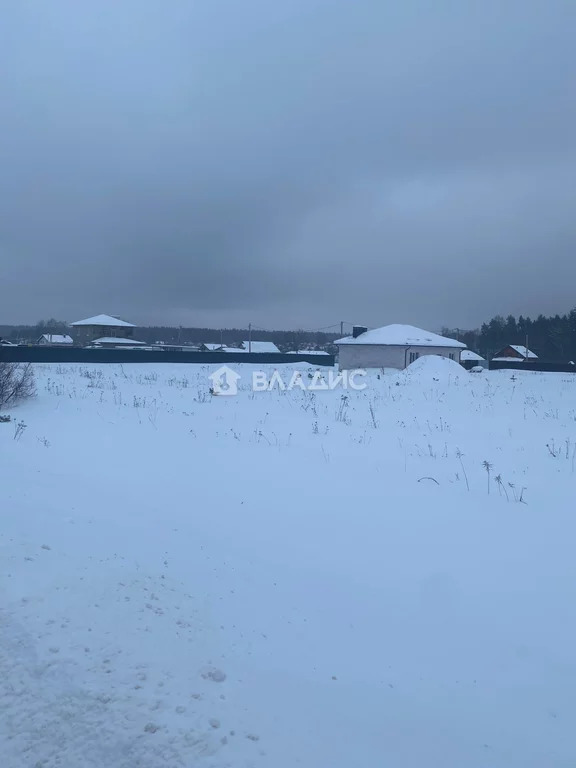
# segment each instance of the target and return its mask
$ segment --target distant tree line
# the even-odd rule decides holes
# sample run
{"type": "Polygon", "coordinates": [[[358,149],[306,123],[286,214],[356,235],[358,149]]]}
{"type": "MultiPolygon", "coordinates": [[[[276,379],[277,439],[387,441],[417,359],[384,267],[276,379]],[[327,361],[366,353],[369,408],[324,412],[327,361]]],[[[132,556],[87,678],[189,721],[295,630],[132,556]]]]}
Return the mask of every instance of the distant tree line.
{"type": "Polygon", "coordinates": [[[576,307],[566,314],[547,317],[540,315],[535,320],[521,316],[517,318],[511,315],[506,318],[498,315],[476,330],[443,329],[443,335],[457,338],[470,348],[488,359],[510,344],[528,346],[540,359],[550,361],[561,361],[576,360],[576,307]]]}
{"type": "Polygon", "coordinates": [[[27,325],[0,325],[0,337],[12,341],[18,341],[22,340],[31,341],[35,341],[44,334],[70,334],[69,324],[64,321],[59,321],[53,318],[46,320],[39,320],[36,324],[31,326],[27,325]]]}
{"type": "MultiPolygon", "coordinates": [[[[521,316],[517,318],[511,315],[505,318],[498,315],[474,331],[443,327],[442,334],[462,341],[469,348],[489,359],[507,345],[526,345],[544,361],[576,361],[576,307],[567,314],[547,317],[540,315],[535,319],[521,316]]],[[[223,343],[228,346],[234,346],[249,339],[249,329],[184,328],[159,326],[155,327],[138,327],[136,334],[137,338],[149,344],[159,341],[171,344],[223,343]]],[[[252,340],[272,341],[283,351],[306,348],[324,349],[328,351],[336,351],[333,342],[340,334],[304,330],[276,331],[252,329],[252,340]]],[[[25,340],[34,341],[45,333],[70,333],[67,322],[51,319],[40,321],[32,326],[0,326],[0,337],[13,341],[25,340]]]]}
{"type": "MultiPolygon", "coordinates": [[[[235,346],[249,339],[250,331],[245,329],[183,328],[185,327],[138,327],[134,337],[149,344],[159,341],[169,344],[179,344],[222,343],[227,346],[235,346]]],[[[252,340],[272,341],[283,351],[304,348],[330,348],[334,339],[338,338],[338,334],[332,334],[316,331],[297,330],[291,331],[267,331],[252,329],[252,340]]],[[[13,341],[34,341],[44,334],[70,334],[69,323],[52,319],[42,320],[32,326],[0,326],[0,337],[13,341]]]]}
{"type": "MultiPolygon", "coordinates": [[[[157,341],[176,344],[222,343],[226,346],[235,346],[249,339],[250,333],[248,329],[181,328],[163,327],[143,327],[137,329],[137,337],[143,341],[150,343],[157,341]]],[[[273,341],[282,351],[306,347],[319,348],[331,344],[339,335],[315,331],[298,330],[288,331],[267,331],[252,329],[251,335],[252,340],[273,341]]]]}

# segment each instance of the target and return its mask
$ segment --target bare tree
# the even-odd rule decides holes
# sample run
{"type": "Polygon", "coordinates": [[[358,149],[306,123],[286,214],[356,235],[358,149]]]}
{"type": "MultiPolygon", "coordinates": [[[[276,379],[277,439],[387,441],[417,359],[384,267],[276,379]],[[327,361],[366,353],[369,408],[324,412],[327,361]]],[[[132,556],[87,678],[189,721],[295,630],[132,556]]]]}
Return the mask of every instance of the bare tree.
{"type": "Polygon", "coordinates": [[[12,404],[35,395],[35,384],[33,372],[31,364],[27,363],[20,363],[0,362],[0,407],[12,404]]]}

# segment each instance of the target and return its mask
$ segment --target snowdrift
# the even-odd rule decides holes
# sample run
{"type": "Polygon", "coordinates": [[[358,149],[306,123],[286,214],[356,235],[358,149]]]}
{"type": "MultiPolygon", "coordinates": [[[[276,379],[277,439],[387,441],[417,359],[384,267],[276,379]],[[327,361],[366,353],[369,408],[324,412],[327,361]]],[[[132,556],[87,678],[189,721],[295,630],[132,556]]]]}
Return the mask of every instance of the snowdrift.
{"type": "Polygon", "coordinates": [[[406,368],[406,374],[415,380],[419,378],[422,380],[428,380],[433,379],[445,381],[461,376],[465,376],[466,372],[459,363],[446,357],[438,355],[422,355],[406,368]]]}

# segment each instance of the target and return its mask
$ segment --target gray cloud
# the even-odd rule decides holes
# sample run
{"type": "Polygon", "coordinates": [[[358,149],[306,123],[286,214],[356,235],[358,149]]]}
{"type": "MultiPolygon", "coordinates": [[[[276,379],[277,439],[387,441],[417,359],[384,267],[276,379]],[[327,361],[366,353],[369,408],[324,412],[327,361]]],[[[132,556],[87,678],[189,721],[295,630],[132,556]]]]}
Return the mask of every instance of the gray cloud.
{"type": "Polygon", "coordinates": [[[16,4],[4,11],[0,39],[0,250],[3,286],[0,322],[27,321],[52,314],[69,320],[99,312],[122,313],[138,322],[230,325],[251,322],[268,327],[318,327],[343,319],[375,325],[401,320],[427,326],[473,326],[497,312],[531,313],[565,311],[575,302],[570,289],[576,278],[574,219],[576,172],[573,33],[576,9],[564,1],[408,2],[388,5],[379,0],[192,1],[99,3],[53,0],[48,4],[16,4]]]}

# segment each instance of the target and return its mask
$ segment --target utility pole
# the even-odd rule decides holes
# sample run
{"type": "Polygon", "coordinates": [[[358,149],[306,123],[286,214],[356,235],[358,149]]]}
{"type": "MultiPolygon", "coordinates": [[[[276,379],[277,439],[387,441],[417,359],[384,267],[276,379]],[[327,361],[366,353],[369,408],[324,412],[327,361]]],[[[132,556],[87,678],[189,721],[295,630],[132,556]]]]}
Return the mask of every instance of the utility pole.
{"type": "Polygon", "coordinates": [[[249,334],[249,338],[248,342],[249,346],[248,350],[250,354],[252,350],[251,351],[252,331],[252,325],[250,322],[248,326],[249,334]]]}
{"type": "Polygon", "coordinates": [[[528,358],[528,333],[526,333],[525,344],[525,362],[528,358]]]}
{"type": "Polygon", "coordinates": [[[220,333],[221,337],[221,347],[223,347],[223,332],[222,328],[220,333]]]}
{"type": "Polygon", "coordinates": [[[344,335],[344,321],[341,321],[340,324],[340,336],[343,337],[344,335]]]}

